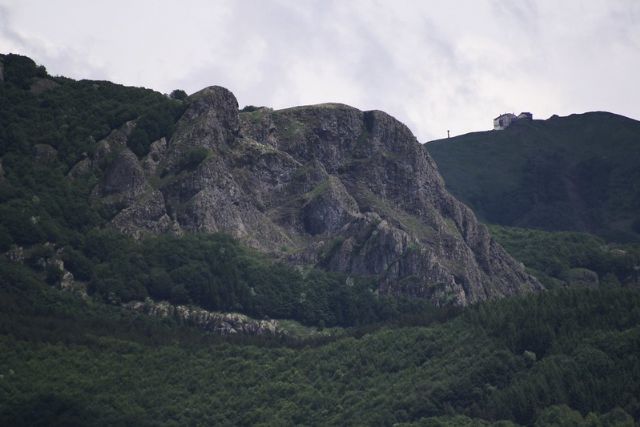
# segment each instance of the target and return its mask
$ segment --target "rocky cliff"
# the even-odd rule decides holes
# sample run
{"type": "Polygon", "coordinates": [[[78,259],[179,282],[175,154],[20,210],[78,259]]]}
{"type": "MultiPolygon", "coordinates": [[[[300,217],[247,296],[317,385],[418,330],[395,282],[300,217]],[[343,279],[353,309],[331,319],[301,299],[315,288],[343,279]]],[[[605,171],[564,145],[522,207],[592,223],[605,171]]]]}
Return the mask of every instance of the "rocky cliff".
{"type": "Polygon", "coordinates": [[[148,155],[140,159],[126,147],[127,138],[136,123],[132,121],[100,142],[93,158],[82,160],[69,174],[76,178],[91,164],[104,167],[103,178],[92,194],[114,213],[110,225],[137,238],[147,233],[226,232],[254,247],[295,264],[319,266],[329,270],[378,278],[379,292],[428,298],[437,303],[464,305],[485,299],[541,289],[541,285],[501,248],[467,208],[448,193],[434,163],[406,126],[381,111],[361,111],[342,104],[325,104],[274,111],[265,107],[241,113],[234,95],[222,87],[209,87],[193,95],[171,138],[154,141],[148,155]]]}

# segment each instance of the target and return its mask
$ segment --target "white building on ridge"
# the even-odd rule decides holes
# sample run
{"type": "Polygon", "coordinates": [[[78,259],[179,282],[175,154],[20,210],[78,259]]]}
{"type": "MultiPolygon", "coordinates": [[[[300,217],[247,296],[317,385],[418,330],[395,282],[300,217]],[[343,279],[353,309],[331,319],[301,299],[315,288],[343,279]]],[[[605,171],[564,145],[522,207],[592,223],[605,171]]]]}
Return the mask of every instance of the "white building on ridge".
{"type": "Polygon", "coordinates": [[[517,116],[512,113],[505,113],[500,115],[493,120],[494,130],[501,130],[505,129],[514,122],[520,120],[532,120],[532,114],[529,112],[522,112],[517,116]]]}

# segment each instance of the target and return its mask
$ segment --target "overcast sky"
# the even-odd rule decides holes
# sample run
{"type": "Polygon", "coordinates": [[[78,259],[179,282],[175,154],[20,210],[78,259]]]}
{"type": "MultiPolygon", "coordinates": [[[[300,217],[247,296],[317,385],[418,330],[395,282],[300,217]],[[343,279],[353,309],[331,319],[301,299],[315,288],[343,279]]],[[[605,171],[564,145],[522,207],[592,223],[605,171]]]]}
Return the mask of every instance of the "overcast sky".
{"type": "Polygon", "coordinates": [[[51,74],[69,77],[108,80],[128,85],[148,87],[166,93],[179,87],[191,93],[209,85],[222,85],[233,91],[241,105],[264,105],[276,108],[324,102],[343,102],[364,110],[380,108],[406,123],[422,142],[445,136],[448,128],[452,135],[491,128],[493,117],[503,112],[531,111],[537,119],[603,109],[640,119],[640,0],[499,0],[415,1],[335,0],[176,1],[0,0],[0,53],[24,53],[46,67],[51,74]]]}

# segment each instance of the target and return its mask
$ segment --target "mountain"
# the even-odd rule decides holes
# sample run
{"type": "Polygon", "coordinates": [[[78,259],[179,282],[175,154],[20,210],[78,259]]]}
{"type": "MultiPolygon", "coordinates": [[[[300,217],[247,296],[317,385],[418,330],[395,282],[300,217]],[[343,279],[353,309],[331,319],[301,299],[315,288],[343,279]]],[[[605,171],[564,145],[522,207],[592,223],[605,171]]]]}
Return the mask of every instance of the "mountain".
{"type": "Polygon", "coordinates": [[[436,162],[449,190],[472,208],[481,220],[497,224],[551,230],[583,231],[597,234],[608,240],[638,242],[640,238],[640,122],[615,114],[604,112],[592,112],[564,117],[554,116],[547,120],[519,120],[504,130],[477,132],[427,143],[423,146],[436,162]]]}
{"type": "Polygon", "coordinates": [[[152,153],[139,162],[125,147],[106,171],[102,194],[131,201],[110,222],[126,234],[158,230],[223,231],[261,250],[282,256],[292,262],[322,266],[327,269],[362,276],[380,276],[380,292],[407,294],[460,304],[518,292],[520,285],[533,290],[536,286],[491,238],[485,229],[477,223],[471,212],[448,194],[431,161],[405,126],[386,114],[378,111],[363,112],[344,105],[330,104],[300,107],[278,111],[263,108],[239,114],[236,100],[230,92],[220,87],[210,87],[193,95],[170,140],[152,145],[152,153]],[[184,169],[194,153],[203,153],[201,162],[184,169]],[[157,167],[144,174],[144,166],[155,155],[157,167]],[[159,178],[160,185],[153,186],[152,178],[159,178]],[[157,211],[149,212],[149,206],[157,207],[157,211]],[[148,199],[138,198],[142,194],[148,194],[148,199]]]}
{"type": "Polygon", "coordinates": [[[0,54],[0,426],[306,425],[459,426],[571,425],[632,426],[640,416],[640,296],[637,291],[639,250],[633,245],[610,245],[590,235],[490,226],[498,241],[549,285],[545,292],[529,292],[541,286],[489,236],[486,228],[446,190],[433,162],[404,125],[380,111],[363,112],[344,105],[330,104],[279,110],[251,107],[239,111],[234,95],[215,86],[188,97],[179,89],[167,96],[147,89],[51,76],[26,56],[0,54]]]}
{"type": "Polygon", "coordinates": [[[486,299],[541,289],[541,285],[502,249],[468,209],[447,192],[434,164],[405,125],[379,110],[363,112],[343,104],[325,104],[274,111],[268,108],[249,108],[241,113],[233,93],[214,85],[183,99],[171,99],[148,90],[120,87],[111,83],[53,78],[27,58],[9,55],[4,57],[2,156],[5,192],[3,225],[10,241],[17,243],[48,242],[41,220],[84,233],[92,229],[114,229],[140,240],[152,235],[221,232],[290,265],[309,266],[357,277],[374,278],[379,294],[420,297],[439,304],[463,305],[486,299]],[[72,200],[51,199],[53,195],[43,193],[36,180],[72,200]],[[49,175],[54,173],[66,175],[57,185],[49,175]]]}

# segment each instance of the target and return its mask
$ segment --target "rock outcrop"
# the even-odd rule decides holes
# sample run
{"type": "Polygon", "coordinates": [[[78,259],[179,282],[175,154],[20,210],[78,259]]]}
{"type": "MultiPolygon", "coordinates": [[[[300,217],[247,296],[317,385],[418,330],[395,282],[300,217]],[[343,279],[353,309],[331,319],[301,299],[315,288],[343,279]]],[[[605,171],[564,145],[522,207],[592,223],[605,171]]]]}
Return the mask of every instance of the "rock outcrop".
{"type": "Polygon", "coordinates": [[[285,333],[276,320],[257,320],[238,313],[228,313],[207,311],[201,308],[183,305],[172,305],[165,301],[157,302],[147,298],[145,301],[132,301],[122,305],[126,308],[147,315],[162,318],[172,318],[182,323],[193,325],[205,330],[222,335],[244,334],[249,335],[281,335],[285,333]]]}
{"type": "Polygon", "coordinates": [[[99,144],[94,163],[111,159],[94,194],[116,211],[111,226],[135,236],[151,233],[194,231],[226,232],[252,246],[294,264],[312,265],[353,275],[377,277],[380,293],[428,298],[438,304],[464,304],[543,288],[491,238],[485,226],[478,223],[472,211],[448,194],[436,166],[406,126],[382,111],[363,111],[341,104],[322,104],[275,111],[265,108],[239,113],[236,98],[225,88],[211,87],[194,94],[171,139],[154,142],[148,155],[141,160],[126,148],[126,139],[135,123],[130,123],[99,144]]]}
{"type": "Polygon", "coordinates": [[[55,161],[57,156],[57,150],[51,146],[46,144],[35,144],[33,150],[34,148],[34,159],[36,163],[45,164],[49,164],[55,161]]]}

